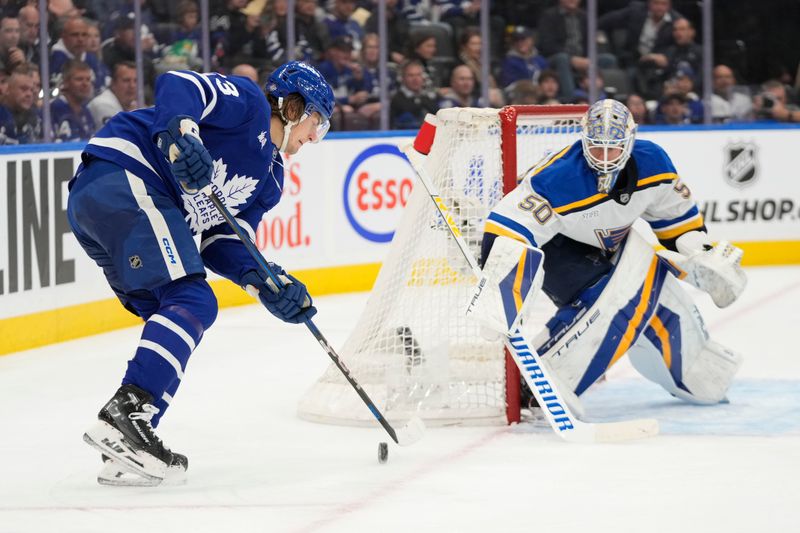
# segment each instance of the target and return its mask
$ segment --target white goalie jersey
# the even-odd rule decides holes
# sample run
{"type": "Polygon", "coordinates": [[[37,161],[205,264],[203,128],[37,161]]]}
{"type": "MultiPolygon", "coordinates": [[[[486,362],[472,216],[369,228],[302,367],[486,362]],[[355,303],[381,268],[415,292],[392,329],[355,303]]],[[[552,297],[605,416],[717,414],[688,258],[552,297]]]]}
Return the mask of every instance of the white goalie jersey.
{"type": "Polygon", "coordinates": [[[596,172],[587,165],[579,141],[552,155],[525,173],[518,187],[506,196],[491,212],[486,222],[485,232],[521,240],[541,249],[558,234],[607,252],[614,252],[625,237],[636,220],[641,218],[648,222],[658,238],[667,248],[675,250],[674,240],[686,232],[705,229],[702,216],[692,199],[688,187],[682,184],[670,159],[660,147],[648,141],[637,140],[627,167],[618,180],[617,187],[608,194],[598,193],[596,172]]]}

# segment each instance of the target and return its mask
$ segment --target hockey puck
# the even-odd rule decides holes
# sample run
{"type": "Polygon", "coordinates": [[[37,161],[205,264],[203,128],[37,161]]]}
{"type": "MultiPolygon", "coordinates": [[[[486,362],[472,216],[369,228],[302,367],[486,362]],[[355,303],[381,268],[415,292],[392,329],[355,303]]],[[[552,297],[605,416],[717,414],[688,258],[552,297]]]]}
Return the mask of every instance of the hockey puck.
{"type": "Polygon", "coordinates": [[[383,464],[387,462],[388,458],[388,444],[385,442],[380,442],[378,448],[378,459],[379,463],[383,464]]]}

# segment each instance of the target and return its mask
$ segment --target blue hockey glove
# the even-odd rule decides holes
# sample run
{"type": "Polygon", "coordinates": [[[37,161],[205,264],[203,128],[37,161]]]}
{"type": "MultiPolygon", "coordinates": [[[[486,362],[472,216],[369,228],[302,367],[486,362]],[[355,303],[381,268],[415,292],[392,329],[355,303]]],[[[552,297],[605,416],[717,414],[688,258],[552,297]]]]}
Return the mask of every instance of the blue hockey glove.
{"type": "Polygon", "coordinates": [[[213,170],[213,161],[208,151],[203,145],[199,135],[199,127],[190,116],[178,115],[170,120],[167,131],[160,132],[157,136],[157,145],[172,164],[171,169],[174,176],[184,191],[189,194],[194,194],[204,187],[210,184],[213,170]]]}
{"type": "Polygon", "coordinates": [[[286,322],[295,324],[304,322],[314,316],[317,312],[304,284],[286,272],[277,264],[269,263],[271,271],[283,282],[283,287],[279,290],[271,279],[265,280],[258,271],[249,271],[242,278],[240,283],[246,291],[254,297],[258,297],[261,302],[273,315],[286,322]]]}

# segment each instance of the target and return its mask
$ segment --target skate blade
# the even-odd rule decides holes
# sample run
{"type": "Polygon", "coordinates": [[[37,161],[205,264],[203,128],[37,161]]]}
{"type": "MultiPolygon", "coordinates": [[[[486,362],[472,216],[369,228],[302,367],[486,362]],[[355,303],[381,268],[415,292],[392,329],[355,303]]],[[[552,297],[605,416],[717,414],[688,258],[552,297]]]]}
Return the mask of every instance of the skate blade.
{"type": "Polygon", "coordinates": [[[85,433],[83,437],[85,442],[102,453],[112,458],[130,472],[141,476],[158,484],[166,477],[167,466],[164,462],[144,452],[138,453],[129,447],[122,433],[105,422],[99,421],[96,425],[85,433]]]}
{"type": "Polygon", "coordinates": [[[158,486],[179,486],[187,484],[187,474],[185,470],[179,467],[168,467],[166,476],[162,479],[154,480],[144,477],[137,472],[133,471],[123,464],[119,463],[113,459],[109,459],[104,465],[97,478],[98,483],[102,485],[111,486],[149,487],[158,486]]]}

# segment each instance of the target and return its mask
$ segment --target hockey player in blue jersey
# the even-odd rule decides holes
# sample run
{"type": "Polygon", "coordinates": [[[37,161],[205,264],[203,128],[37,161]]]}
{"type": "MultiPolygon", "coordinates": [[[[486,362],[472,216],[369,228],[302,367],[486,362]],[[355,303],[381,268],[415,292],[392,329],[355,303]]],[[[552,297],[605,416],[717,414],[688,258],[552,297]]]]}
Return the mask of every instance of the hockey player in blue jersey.
{"type": "Polygon", "coordinates": [[[263,214],[279,202],[285,178],[280,152],[294,155],[304,144],[318,142],[326,135],[334,104],[333,91],[316,69],[300,62],[288,62],[272,72],[264,91],[247,78],[172,70],[156,80],[155,107],[117,114],[89,141],[82,155],[82,162],[69,186],[68,217],[73,232],[90,257],[100,266],[122,305],[145,321],[141,339],[118,390],[99,413],[97,422],[83,438],[104,455],[105,466],[98,479],[101,483],[149,485],[183,480],[188,464],[186,457],[167,448],[154,432],[184,376],[189,357],[217,316],[217,302],[204,274],[209,269],[254,293],[273,315],[289,323],[301,323],[317,313],[304,284],[273,263],[272,268],[286,284],[281,290],[261,276],[256,263],[201,189],[209,185],[252,239],[263,214]],[[199,251],[193,235],[201,235],[199,251]]]}
{"type": "MultiPolygon", "coordinates": [[[[508,325],[525,315],[524,287],[539,284],[558,309],[534,342],[540,355],[565,390],[580,395],[626,353],[637,370],[676,397],[693,403],[710,404],[721,402],[741,362],[740,356],[710,338],[696,307],[677,279],[683,280],[708,293],[719,308],[732,304],[744,289],[747,280],[740,266],[742,251],[724,241],[714,245],[709,238],[701,213],[665,151],[653,142],[635,139],[636,126],[627,107],[613,100],[601,100],[590,107],[581,122],[581,140],[550,155],[522,175],[520,183],[493,208],[486,221],[481,256],[485,276],[493,281],[475,306],[477,317],[495,333],[509,333],[508,325]],[[639,219],[645,220],[666,250],[656,254],[652,246],[631,226],[639,219]],[[507,276],[508,272],[522,273],[526,249],[533,249],[542,262],[530,276],[507,276]],[[517,294],[502,306],[504,291],[517,294]]],[[[523,401],[532,398],[528,389],[523,401]]]]}

